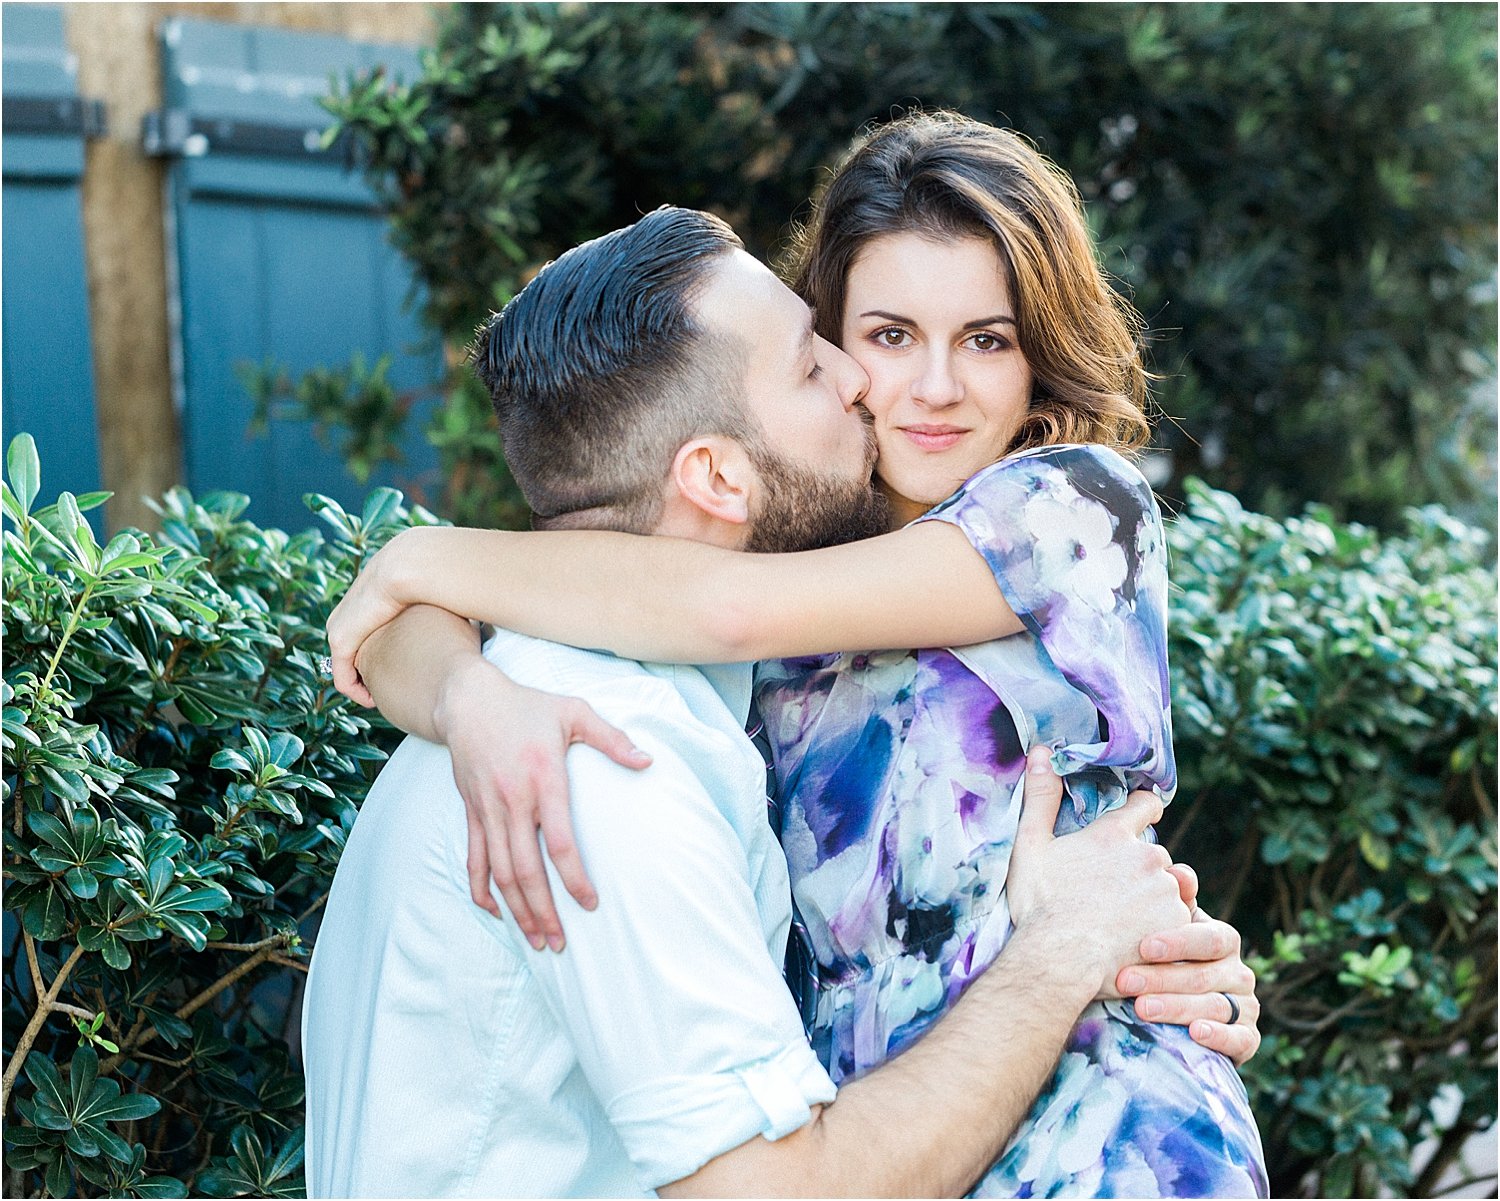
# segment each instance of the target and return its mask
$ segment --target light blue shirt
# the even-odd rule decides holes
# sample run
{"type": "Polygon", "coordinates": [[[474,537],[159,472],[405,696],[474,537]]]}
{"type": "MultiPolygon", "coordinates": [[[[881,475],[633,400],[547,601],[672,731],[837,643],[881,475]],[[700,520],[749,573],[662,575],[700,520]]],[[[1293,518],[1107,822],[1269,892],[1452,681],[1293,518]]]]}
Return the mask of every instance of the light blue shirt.
{"type": "Polygon", "coordinates": [[[625,770],[591,748],[574,747],[567,760],[577,843],[600,897],[597,910],[585,913],[551,877],[568,944],[563,954],[533,951],[510,920],[498,920],[471,903],[466,872],[467,825],[446,749],[412,737],[399,747],[370,791],[342,856],[313,955],[303,1014],[310,1196],[638,1196],[693,1173],[708,1161],[758,1135],[776,1139],[804,1125],[836,1089],[810,1049],[780,971],[791,915],[785,858],[766,820],[764,763],[742,731],[751,689],[748,666],[706,669],[642,664],[500,631],[484,653],[520,683],[583,698],[654,757],[645,772],[625,770]]]}

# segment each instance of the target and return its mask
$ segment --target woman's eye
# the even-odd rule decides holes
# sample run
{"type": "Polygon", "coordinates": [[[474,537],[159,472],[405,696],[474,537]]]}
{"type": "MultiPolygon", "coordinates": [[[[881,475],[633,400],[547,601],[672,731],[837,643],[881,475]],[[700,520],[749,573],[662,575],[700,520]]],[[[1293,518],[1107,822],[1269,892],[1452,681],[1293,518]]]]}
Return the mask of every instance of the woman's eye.
{"type": "Polygon", "coordinates": [[[819,364],[815,364],[812,368],[807,377],[811,381],[815,381],[821,378],[824,373],[823,367],[819,364]]]}
{"type": "Polygon", "coordinates": [[[982,351],[991,351],[1003,349],[1007,343],[998,335],[987,332],[980,332],[973,335],[970,340],[975,349],[982,351]]]}
{"type": "Polygon", "coordinates": [[[883,346],[892,347],[899,347],[905,345],[908,336],[905,330],[895,327],[878,330],[875,336],[876,341],[883,346]]]}

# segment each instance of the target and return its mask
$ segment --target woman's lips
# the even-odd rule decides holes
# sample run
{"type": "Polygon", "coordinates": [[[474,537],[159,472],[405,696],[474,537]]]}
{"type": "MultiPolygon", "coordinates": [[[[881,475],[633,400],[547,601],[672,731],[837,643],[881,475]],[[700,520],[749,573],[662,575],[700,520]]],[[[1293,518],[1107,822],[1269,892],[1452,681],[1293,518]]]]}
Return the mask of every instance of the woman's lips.
{"type": "Polygon", "coordinates": [[[956,444],[968,430],[959,427],[930,425],[914,425],[899,428],[912,444],[922,451],[937,452],[948,450],[956,444]]]}

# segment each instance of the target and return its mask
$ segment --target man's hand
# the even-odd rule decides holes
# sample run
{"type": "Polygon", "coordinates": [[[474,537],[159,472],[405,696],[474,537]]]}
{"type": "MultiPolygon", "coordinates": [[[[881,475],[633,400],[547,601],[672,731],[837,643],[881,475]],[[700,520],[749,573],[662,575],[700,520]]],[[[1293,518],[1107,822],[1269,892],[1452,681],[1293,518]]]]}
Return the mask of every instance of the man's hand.
{"type": "Polygon", "coordinates": [[[1115,978],[1119,994],[1135,998],[1136,1013],[1145,1020],[1188,1026],[1191,1038],[1242,1065],[1255,1055],[1262,1039],[1257,1025],[1261,1007],[1255,993],[1255,975],[1240,957],[1241,941],[1237,930],[1197,909],[1192,924],[1154,934],[1143,940],[1139,948],[1141,963],[1123,968],[1115,978]],[[1232,997],[1240,1013],[1233,1015],[1228,997],[1232,997]],[[1237,1016],[1233,1025],[1226,1019],[1237,1016]]]}
{"type": "Polygon", "coordinates": [[[1169,870],[1172,861],[1164,848],[1141,840],[1141,835],[1162,816],[1163,804],[1153,793],[1134,792],[1123,806],[1100,816],[1084,829],[1060,838],[1053,833],[1063,793],[1061,779],[1052,771],[1048,747],[1034,747],[1028,757],[1025,796],[1007,880],[1011,917],[1018,929],[1034,924],[1045,926],[1059,956],[1095,986],[1096,992],[1107,992],[1121,968],[1138,962],[1140,942],[1155,932],[1190,924],[1190,910],[1182,899],[1182,881],[1169,870]]]}

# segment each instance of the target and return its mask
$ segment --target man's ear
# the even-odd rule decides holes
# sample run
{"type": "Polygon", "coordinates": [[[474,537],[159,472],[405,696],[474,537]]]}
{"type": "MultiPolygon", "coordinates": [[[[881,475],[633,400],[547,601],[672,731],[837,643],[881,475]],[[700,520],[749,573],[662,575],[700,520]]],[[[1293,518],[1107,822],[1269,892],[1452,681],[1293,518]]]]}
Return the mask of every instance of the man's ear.
{"type": "Polygon", "coordinates": [[[691,440],[678,449],[671,467],[670,484],[681,499],[707,516],[731,524],[743,525],[749,523],[756,473],[742,445],[735,439],[719,435],[712,435],[691,440]]]}

